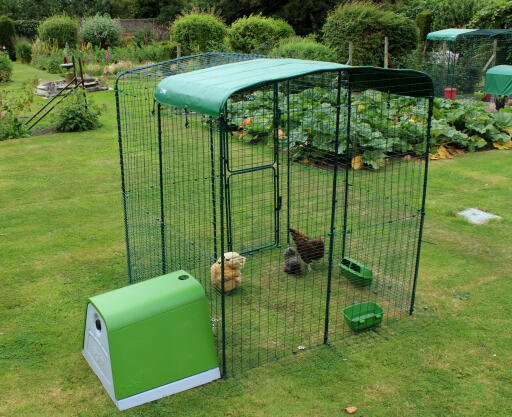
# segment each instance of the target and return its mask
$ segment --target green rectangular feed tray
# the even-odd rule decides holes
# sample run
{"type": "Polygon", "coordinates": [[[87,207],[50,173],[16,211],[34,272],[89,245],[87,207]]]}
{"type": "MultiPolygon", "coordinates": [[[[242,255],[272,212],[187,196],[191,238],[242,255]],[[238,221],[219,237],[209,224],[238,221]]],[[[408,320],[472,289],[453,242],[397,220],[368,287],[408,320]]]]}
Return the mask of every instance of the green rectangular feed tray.
{"type": "Polygon", "coordinates": [[[341,269],[344,276],[350,281],[354,284],[358,286],[368,286],[372,284],[373,278],[373,274],[372,270],[360,263],[349,257],[344,257],[339,265],[341,269]]]}
{"type": "Polygon", "coordinates": [[[343,310],[343,314],[350,328],[355,331],[359,331],[371,327],[378,325],[382,322],[384,311],[377,303],[371,301],[351,305],[343,310]]]}

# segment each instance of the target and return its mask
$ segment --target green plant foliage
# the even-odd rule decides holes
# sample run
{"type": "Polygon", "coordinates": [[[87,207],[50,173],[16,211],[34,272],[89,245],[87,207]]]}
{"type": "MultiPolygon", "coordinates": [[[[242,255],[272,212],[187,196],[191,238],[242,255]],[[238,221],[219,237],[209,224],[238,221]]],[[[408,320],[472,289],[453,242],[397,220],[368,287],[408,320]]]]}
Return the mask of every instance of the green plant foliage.
{"type": "Polygon", "coordinates": [[[130,35],[127,35],[121,39],[120,44],[121,47],[125,47],[129,45],[134,44],[134,36],[130,35]]]}
{"type": "MultiPolygon", "coordinates": [[[[388,155],[422,155],[426,146],[424,134],[419,133],[418,127],[426,124],[426,114],[424,106],[418,106],[414,99],[391,95],[390,101],[385,93],[373,91],[369,94],[355,95],[352,102],[353,108],[364,112],[364,116],[353,119],[351,123],[351,140],[356,153],[351,157],[359,157],[362,163],[375,169],[382,167],[388,155]],[[387,109],[384,118],[382,113],[383,105],[387,109]]],[[[441,146],[449,146],[471,152],[486,147],[498,147],[510,142],[512,131],[512,114],[502,112],[496,113],[489,113],[482,102],[460,102],[435,98],[431,134],[432,153],[436,153],[441,146]]],[[[292,157],[296,160],[310,161],[321,164],[333,159],[332,153],[336,142],[335,131],[335,119],[337,96],[336,89],[328,90],[320,88],[314,88],[290,95],[290,103],[294,103],[290,111],[290,119],[286,114],[281,117],[282,140],[287,140],[284,132],[290,130],[290,148],[292,157]]],[[[272,144],[273,130],[272,107],[273,97],[271,91],[255,94],[250,100],[231,103],[229,109],[232,115],[232,126],[238,139],[249,144],[272,144]],[[250,120],[247,115],[252,113],[269,116],[250,120]]],[[[346,132],[341,130],[338,143],[338,152],[343,154],[346,149],[346,132]]],[[[343,101],[340,110],[340,119],[345,120],[348,116],[347,103],[343,101]]],[[[279,93],[278,101],[284,100],[283,95],[279,93]]]]}
{"type": "Polygon", "coordinates": [[[469,27],[483,29],[499,29],[512,28],[512,0],[492,0],[473,16],[469,24],[469,27]]]}
{"type": "Polygon", "coordinates": [[[395,13],[401,14],[411,19],[416,19],[419,13],[425,10],[428,10],[431,2],[436,0],[402,0],[390,5],[392,9],[395,13]]]}
{"type": "Polygon", "coordinates": [[[5,52],[0,51],[0,82],[6,82],[10,80],[11,79],[12,69],[12,63],[7,53],[5,52]]]}
{"type": "Polygon", "coordinates": [[[466,149],[471,152],[489,145],[496,143],[501,144],[511,141],[512,125],[512,115],[503,113],[489,113],[485,108],[485,103],[472,101],[466,102],[448,100],[436,99],[434,108],[431,134],[432,138],[433,150],[442,145],[454,145],[466,149]]]}
{"type": "MultiPolygon", "coordinates": [[[[26,114],[30,112],[30,108],[34,98],[33,89],[36,81],[32,82],[25,82],[22,87],[16,90],[0,90],[0,141],[10,139],[29,136],[30,132],[24,125],[23,121],[20,117],[21,114],[26,114]]],[[[0,54],[0,68],[2,59],[0,54]]]]}
{"type": "Polygon", "coordinates": [[[167,26],[171,24],[181,12],[187,9],[192,5],[185,0],[178,0],[168,1],[168,0],[163,2],[159,9],[159,13],[157,16],[156,21],[159,23],[167,26]]]}
{"type": "Polygon", "coordinates": [[[78,24],[71,18],[64,15],[57,15],[49,18],[42,22],[39,27],[39,38],[44,42],[56,42],[59,48],[64,48],[68,43],[69,47],[74,47],[77,45],[78,35],[78,24]]]}
{"type": "Polygon", "coordinates": [[[236,52],[251,53],[267,53],[272,50],[281,39],[290,37],[295,35],[293,28],[282,19],[276,19],[259,15],[253,15],[238,19],[231,25],[228,37],[231,48],[236,52]]]}
{"type": "Polygon", "coordinates": [[[287,58],[291,58],[326,61],[335,61],[336,55],[332,50],[310,38],[302,38],[297,36],[297,37],[286,38],[280,41],[280,56],[287,58]]]}
{"type": "Polygon", "coordinates": [[[50,55],[42,54],[37,54],[34,59],[34,64],[37,68],[48,72],[52,74],[58,74],[63,72],[63,70],[60,66],[63,62],[64,54],[60,51],[50,55]]]}
{"type": "Polygon", "coordinates": [[[58,107],[54,116],[56,130],[62,132],[73,132],[93,130],[101,126],[99,118],[102,110],[97,106],[88,98],[86,107],[85,102],[84,91],[76,90],[58,107]]]}
{"type": "Polygon", "coordinates": [[[163,51],[162,55],[162,59],[164,60],[168,60],[173,59],[177,57],[177,48],[178,44],[175,42],[162,42],[163,51]]]}
{"type": "Polygon", "coordinates": [[[32,58],[32,45],[25,41],[21,41],[16,44],[16,55],[18,60],[24,63],[30,63],[32,58]]]}
{"type": "Polygon", "coordinates": [[[15,26],[15,32],[17,36],[23,37],[32,40],[36,38],[38,34],[38,30],[40,22],[37,20],[17,20],[14,22],[15,26]]]}
{"type": "Polygon", "coordinates": [[[431,32],[432,22],[433,18],[431,10],[424,10],[417,15],[415,19],[416,26],[418,27],[419,33],[418,39],[421,42],[425,41],[427,34],[431,32]]]}
{"type": "Polygon", "coordinates": [[[302,35],[319,32],[328,14],[328,11],[333,7],[333,1],[329,0],[289,0],[285,2],[275,2],[283,4],[281,8],[275,12],[275,15],[283,19],[291,25],[297,34],[302,35]]]}
{"type": "Polygon", "coordinates": [[[152,30],[145,28],[147,29],[141,29],[137,31],[133,37],[133,41],[137,46],[142,47],[151,43],[152,43],[153,39],[153,34],[152,30]]]}
{"type": "Polygon", "coordinates": [[[227,27],[215,16],[211,14],[194,12],[175,19],[173,24],[171,30],[173,40],[181,45],[183,54],[189,54],[201,52],[206,52],[214,50],[225,50],[224,39],[227,34],[227,27]]]}
{"type": "Polygon", "coordinates": [[[12,61],[16,60],[16,54],[14,41],[15,35],[15,29],[13,20],[5,16],[0,16],[0,47],[2,50],[6,50],[9,56],[12,61]]]}
{"type": "Polygon", "coordinates": [[[384,57],[383,51],[384,39],[387,35],[389,42],[390,66],[395,67],[399,66],[404,57],[417,46],[417,28],[412,20],[389,11],[385,11],[369,3],[348,3],[339,7],[329,15],[323,28],[323,36],[324,44],[336,52],[338,61],[344,64],[348,59],[349,41],[353,41],[353,65],[364,65],[383,66],[384,57]]]}
{"type": "Polygon", "coordinates": [[[429,9],[431,10],[433,18],[432,25],[432,30],[435,31],[450,28],[464,28],[469,27],[469,23],[472,18],[481,8],[483,4],[483,0],[431,0],[429,3],[429,9]]]}
{"type": "Polygon", "coordinates": [[[93,17],[83,20],[80,32],[83,41],[104,49],[115,46],[120,44],[122,28],[119,22],[111,18],[107,15],[103,16],[98,14],[93,17]]]}

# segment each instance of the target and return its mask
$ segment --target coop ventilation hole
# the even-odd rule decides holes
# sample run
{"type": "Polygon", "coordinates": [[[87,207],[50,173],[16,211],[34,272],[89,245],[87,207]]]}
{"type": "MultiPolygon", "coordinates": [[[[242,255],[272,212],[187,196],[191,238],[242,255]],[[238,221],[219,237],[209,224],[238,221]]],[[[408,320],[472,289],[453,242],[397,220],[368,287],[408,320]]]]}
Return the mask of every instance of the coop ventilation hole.
{"type": "Polygon", "coordinates": [[[95,323],[96,329],[99,331],[97,332],[101,332],[101,322],[99,318],[96,318],[95,323]]]}
{"type": "Polygon", "coordinates": [[[180,280],[185,280],[189,278],[189,276],[187,275],[182,275],[177,278],[180,280]]]}

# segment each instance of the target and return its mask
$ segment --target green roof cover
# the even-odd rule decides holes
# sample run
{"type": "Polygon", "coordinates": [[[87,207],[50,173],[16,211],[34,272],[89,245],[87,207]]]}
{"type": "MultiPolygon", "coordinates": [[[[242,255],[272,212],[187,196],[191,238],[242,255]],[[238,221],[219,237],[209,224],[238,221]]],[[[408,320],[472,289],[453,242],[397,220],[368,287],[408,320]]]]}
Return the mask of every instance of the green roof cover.
{"type": "Polygon", "coordinates": [[[190,110],[214,116],[220,115],[227,101],[231,95],[246,88],[267,82],[278,81],[318,72],[343,70],[351,74],[351,81],[354,87],[362,90],[371,88],[392,93],[421,97],[432,95],[432,82],[429,76],[421,72],[410,70],[396,70],[368,67],[354,67],[328,62],[292,59],[271,59],[263,58],[222,65],[170,76],[161,81],[157,87],[155,95],[156,101],[161,104],[182,108],[186,107],[190,110]]]}
{"type": "Polygon", "coordinates": [[[426,36],[428,40],[455,41],[460,37],[478,37],[485,38],[508,37],[512,37],[512,30],[508,29],[446,29],[430,33],[426,36]]]}
{"type": "Polygon", "coordinates": [[[486,73],[485,88],[485,92],[488,94],[512,96],[512,65],[500,65],[489,69],[486,73]]]}
{"type": "Polygon", "coordinates": [[[438,31],[429,33],[427,36],[427,40],[436,40],[451,41],[455,41],[458,36],[472,32],[476,29],[445,29],[438,31]]]}
{"type": "Polygon", "coordinates": [[[217,66],[172,76],[165,79],[158,85],[156,92],[156,99],[159,103],[179,107],[187,107],[195,111],[215,116],[219,115],[228,98],[234,93],[248,87],[268,81],[275,81],[325,70],[336,70],[347,66],[334,63],[291,59],[256,59],[246,61],[217,66]]]}

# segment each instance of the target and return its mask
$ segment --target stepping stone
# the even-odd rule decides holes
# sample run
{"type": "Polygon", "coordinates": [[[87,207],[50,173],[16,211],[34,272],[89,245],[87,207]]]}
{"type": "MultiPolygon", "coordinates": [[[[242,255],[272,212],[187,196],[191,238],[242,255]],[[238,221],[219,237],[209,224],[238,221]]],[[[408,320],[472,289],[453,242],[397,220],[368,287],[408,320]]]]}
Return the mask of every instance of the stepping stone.
{"type": "Polygon", "coordinates": [[[488,223],[489,220],[494,219],[501,219],[501,217],[481,210],[473,208],[467,209],[456,213],[460,216],[464,218],[473,224],[479,224],[479,225],[488,223]]]}

